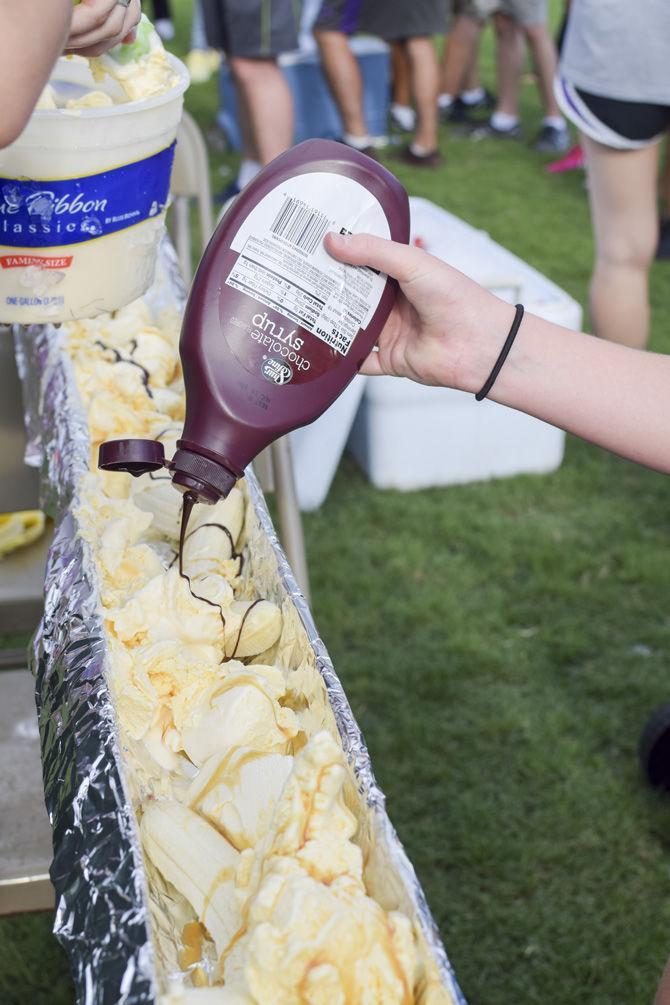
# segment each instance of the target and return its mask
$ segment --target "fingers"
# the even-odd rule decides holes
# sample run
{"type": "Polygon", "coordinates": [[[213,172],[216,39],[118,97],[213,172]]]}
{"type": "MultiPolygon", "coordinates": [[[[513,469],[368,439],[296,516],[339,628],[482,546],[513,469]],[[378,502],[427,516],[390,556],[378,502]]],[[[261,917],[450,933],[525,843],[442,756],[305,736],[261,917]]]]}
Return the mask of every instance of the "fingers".
{"type": "Polygon", "coordinates": [[[347,264],[367,266],[385,273],[403,283],[408,283],[423,271],[425,252],[390,240],[367,234],[359,234],[348,236],[329,232],[324,239],[324,245],[329,254],[338,260],[347,264]]]}
{"type": "Polygon", "coordinates": [[[75,7],[72,18],[70,36],[67,43],[66,51],[79,53],[85,55],[97,55],[108,50],[128,37],[139,22],[141,14],[140,0],[132,0],[128,7],[124,7],[115,0],[82,0],[81,4],[75,7]]]}

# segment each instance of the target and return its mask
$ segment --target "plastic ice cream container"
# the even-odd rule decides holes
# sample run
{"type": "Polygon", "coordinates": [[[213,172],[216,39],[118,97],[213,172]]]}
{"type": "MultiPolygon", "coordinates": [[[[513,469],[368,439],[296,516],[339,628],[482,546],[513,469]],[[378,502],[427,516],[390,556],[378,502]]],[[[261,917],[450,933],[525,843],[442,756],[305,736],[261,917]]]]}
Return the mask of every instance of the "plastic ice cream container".
{"type": "Polygon", "coordinates": [[[186,393],[186,422],[173,459],[164,461],[162,444],[148,440],[114,440],[100,445],[100,467],[136,474],[168,465],[175,486],[192,498],[211,503],[227,495],[250,461],[274,439],[317,418],[346,388],[375,344],[393,306],[398,286],[394,280],[369,268],[344,265],[327,254],[322,241],[327,232],[369,233],[407,243],[409,236],[408,195],[395,177],[376,161],[337,142],[310,139],[275,159],[239,195],[220,223],[197,270],[183,319],[180,346],[186,393]]]}
{"type": "Polygon", "coordinates": [[[0,154],[0,322],[28,324],[88,318],[120,308],[144,293],[153,279],[157,250],[164,224],[176,135],[189,78],[185,66],[171,54],[165,54],[177,82],[168,90],[145,99],[125,101],[120,86],[112,77],[94,80],[87,59],[59,58],[49,85],[59,102],[102,91],[121,103],[98,107],[36,109],[21,136],[0,154]]]}

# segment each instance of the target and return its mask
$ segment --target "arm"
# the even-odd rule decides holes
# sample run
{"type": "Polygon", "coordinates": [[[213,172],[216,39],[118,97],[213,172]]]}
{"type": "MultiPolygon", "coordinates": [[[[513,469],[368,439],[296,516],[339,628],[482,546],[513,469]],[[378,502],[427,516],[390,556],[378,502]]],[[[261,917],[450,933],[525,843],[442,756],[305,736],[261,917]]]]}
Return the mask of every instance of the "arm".
{"type": "Polygon", "coordinates": [[[24,128],[57,59],[67,40],[72,12],[72,0],[0,0],[0,90],[2,109],[0,120],[0,147],[7,146],[15,140],[24,128]]]}
{"type": "MultiPolygon", "coordinates": [[[[635,461],[670,474],[670,357],[639,351],[569,331],[531,315],[525,315],[511,351],[489,396],[498,402],[529,413],[635,461]]],[[[428,384],[448,386],[475,393],[481,388],[494,365],[514,317],[514,309],[454,269],[422,251],[364,234],[348,238],[331,234],[326,237],[326,249],[340,261],[377,268],[398,279],[401,291],[375,351],[363,364],[362,373],[400,375],[428,384]]]]}

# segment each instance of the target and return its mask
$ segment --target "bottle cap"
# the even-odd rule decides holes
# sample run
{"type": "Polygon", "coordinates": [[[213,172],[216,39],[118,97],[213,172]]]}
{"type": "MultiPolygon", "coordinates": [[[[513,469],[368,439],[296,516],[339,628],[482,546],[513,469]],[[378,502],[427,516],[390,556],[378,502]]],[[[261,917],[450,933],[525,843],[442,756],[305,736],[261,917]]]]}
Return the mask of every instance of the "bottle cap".
{"type": "Polygon", "coordinates": [[[136,477],[148,472],[159,470],[165,466],[165,458],[163,445],[159,441],[144,439],[124,439],[107,441],[101,444],[99,448],[98,467],[106,471],[127,472],[136,477]]]}

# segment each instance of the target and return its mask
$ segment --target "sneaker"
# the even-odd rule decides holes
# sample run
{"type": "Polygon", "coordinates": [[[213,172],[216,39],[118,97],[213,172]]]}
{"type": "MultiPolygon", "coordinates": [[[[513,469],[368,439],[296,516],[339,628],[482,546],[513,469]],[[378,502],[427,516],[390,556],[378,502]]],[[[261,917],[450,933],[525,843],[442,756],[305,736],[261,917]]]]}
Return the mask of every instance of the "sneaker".
{"type": "Polygon", "coordinates": [[[442,165],[443,158],[440,152],[436,149],[426,154],[416,154],[409,145],[393,154],[394,159],[408,165],[427,168],[436,168],[442,165]]]}
{"type": "Polygon", "coordinates": [[[469,107],[460,97],[456,97],[447,107],[443,106],[439,107],[439,114],[442,121],[446,123],[464,123],[472,121],[470,117],[469,107]]]}
{"type": "Polygon", "coordinates": [[[584,154],[581,146],[578,144],[572,147],[563,157],[546,165],[545,170],[550,173],[564,173],[568,171],[584,168],[585,162],[584,154]]]}
{"type": "Polygon", "coordinates": [[[534,149],[543,153],[561,153],[567,151],[570,146],[570,134],[567,126],[557,127],[548,124],[544,124],[540,130],[538,136],[534,145],[534,149]]]}
{"type": "Polygon", "coordinates": [[[154,27],[160,38],[164,41],[171,41],[175,36],[175,28],[171,19],[165,18],[158,18],[154,23],[154,27]]]}
{"type": "Polygon", "coordinates": [[[389,114],[391,125],[400,132],[414,132],[416,125],[416,113],[414,109],[409,107],[395,104],[391,104],[389,114]]]}
{"type": "Polygon", "coordinates": [[[508,129],[503,130],[496,128],[489,122],[472,129],[469,133],[470,138],[476,141],[488,138],[510,140],[522,140],[524,135],[522,125],[518,124],[508,129]]]}

